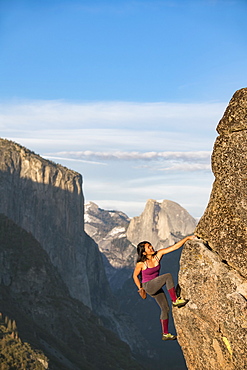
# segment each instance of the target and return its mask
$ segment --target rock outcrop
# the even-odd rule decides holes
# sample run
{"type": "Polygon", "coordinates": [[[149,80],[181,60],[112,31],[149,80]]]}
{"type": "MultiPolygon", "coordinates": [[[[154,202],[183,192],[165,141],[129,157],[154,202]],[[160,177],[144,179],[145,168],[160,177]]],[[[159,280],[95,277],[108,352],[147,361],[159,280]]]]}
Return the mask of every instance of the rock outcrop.
{"type": "Polygon", "coordinates": [[[247,368],[247,267],[247,189],[246,185],[247,175],[247,87],[236,92],[230,102],[217,128],[219,135],[216,140],[212,156],[212,168],[215,176],[215,180],[208,206],[194,233],[202,239],[189,242],[185,246],[182,254],[180,264],[179,283],[182,289],[182,294],[191,301],[181,310],[173,310],[179,340],[189,370],[220,370],[226,368],[232,370],[242,370],[247,368]]]}
{"type": "Polygon", "coordinates": [[[219,135],[215,143],[212,158],[212,168],[215,178],[210,200],[207,208],[198,226],[196,231],[198,235],[208,242],[212,249],[221,255],[219,256],[246,278],[247,276],[247,185],[247,88],[239,90],[235,93],[217,127],[219,135]]]}
{"type": "Polygon", "coordinates": [[[151,199],[147,201],[146,206],[142,214],[138,217],[134,217],[131,221],[127,231],[127,237],[133,244],[137,245],[140,241],[145,240],[149,241],[157,249],[163,248],[173,244],[179,240],[184,236],[188,235],[194,232],[196,225],[196,221],[185,209],[175,202],[168,200],[164,200],[160,202],[151,199]]]}

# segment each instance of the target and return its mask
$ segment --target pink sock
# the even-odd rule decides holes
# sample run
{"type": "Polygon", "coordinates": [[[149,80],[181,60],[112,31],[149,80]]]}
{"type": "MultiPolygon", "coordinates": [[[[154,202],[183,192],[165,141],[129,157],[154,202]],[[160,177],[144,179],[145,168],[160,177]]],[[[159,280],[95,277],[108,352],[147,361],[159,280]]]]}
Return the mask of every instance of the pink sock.
{"type": "Polygon", "coordinates": [[[174,287],[168,290],[168,291],[172,301],[175,302],[177,298],[175,288],[174,287]]]}
{"type": "Polygon", "coordinates": [[[162,333],[167,334],[168,334],[168,319],[162,320],[162,319],[160,320],[162,328],[162,333]]]}

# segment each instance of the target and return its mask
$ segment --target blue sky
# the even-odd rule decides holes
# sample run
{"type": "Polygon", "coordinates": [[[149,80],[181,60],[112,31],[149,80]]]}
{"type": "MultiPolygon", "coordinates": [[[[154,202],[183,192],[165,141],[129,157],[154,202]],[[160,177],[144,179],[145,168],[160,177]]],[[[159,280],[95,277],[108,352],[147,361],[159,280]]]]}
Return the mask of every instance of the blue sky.
{"type": "Polygon", "coordinates": [[[80,172],[84,180],[84,194],[87,201],[92,200],[102,207],[122,210],[130,216],[140,215],[148,199],[169,199],[180,203],[195,217],[201,216],[207,204],[213,180],[210,165],[210,156],[216,135],[215,128],[234,92],[246,86],[247,36],[246,12],[247,2],[243,0],[151,1],[110,1],[0,0],[0,124],[1,136],[15,141],[44,156],[80,172]]]}

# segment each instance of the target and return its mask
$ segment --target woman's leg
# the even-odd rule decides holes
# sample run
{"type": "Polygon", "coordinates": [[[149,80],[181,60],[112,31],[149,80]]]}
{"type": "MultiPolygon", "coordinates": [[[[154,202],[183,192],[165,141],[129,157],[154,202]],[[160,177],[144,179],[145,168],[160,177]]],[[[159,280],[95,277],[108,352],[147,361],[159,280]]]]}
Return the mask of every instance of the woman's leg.
{"type": "Polygon", "coordinates": [[[160,319],[162,330],[162,340],[172,340],[176,339],[176,336],[169,333],[168,330],[168,322],[169,306],[167,301],[166,296],[162,288],[160,288],[156,290],[158,286],[162,286],[168,282],[169,286],[170,288],[170,286],[173,282],[172,278],[170,274],[165,274],[166,276],[162,275],[148,282],[144,283],[143,282],[143,287],[150,296],[154,298],[161,309],[160,319]],[[157,279],[159,281],[154,281],[157,279]],[[154,291],[153,295],[152,291],[154,291]]]}
{"type": "Polygon", "coordinates": [[[160,307],[161,308],[161,312],[160,319],[162,331],[162,340],[172,340],[176,339],[176,336],[172,334],[169,333],[168,328],[168,319],[169,321],[168,315],[169,311],[169,307],[164,291],[161,289],[153,295],[152,296],[156,301],[160,307]]]}
{"type": "Polygon", "coordinates": [[[162,334],[167,334],[169,333],[168,328],[168,319],[162,320],[162,319],[160,320],[162,329],[162,334]]]}
{"type": "Polygon", "coordinates": [[[144,288],[148,294],[152,296],[157,292],[158,292],[165,284],[172,301],[175,302],[176,300],[177,299],[172,276],[170,273],[166,273],[166,274],[161,275],[149,281],[143,285],[144,288]]]}
{"type": "Polygon", "coordinates": [[[161,288],[159,291],[152,295],[151,295],[156,301],[159,306],[160,306],[161,310],[160,319],[162,320],[166,320],[168,319],[169,307],[164,291],[161,288]]]}

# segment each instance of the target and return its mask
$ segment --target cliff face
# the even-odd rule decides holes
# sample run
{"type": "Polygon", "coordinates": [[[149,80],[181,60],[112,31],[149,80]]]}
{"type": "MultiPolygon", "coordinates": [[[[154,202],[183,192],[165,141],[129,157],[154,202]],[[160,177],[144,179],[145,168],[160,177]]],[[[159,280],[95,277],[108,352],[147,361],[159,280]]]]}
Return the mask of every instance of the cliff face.
{"type": "Polygon", "coordinates": [[[217,127],[219,135],[215,143],[212,158],[212,169],[215,176],[215,180],[208,206],[197,228],[197,234],[201,236],[220,256],[225,261],[242,275],[247,278],[247,243],[246,239],[247,231],[247,147],[247,88],[239,90],[235,93],[228,106],[223,117],[217,127]]]}
{"type": "Polygon", "coordinates": [[[131,221],[127,231],[127,238],[133,243],[137,245],[140,241],[145,240],[149,241],[157,249],[168,246],[173,244],[184,236],[193,233],[196,226],[196,221],[186,210],[176,203],[168,200],[164,200],[161,202],[149,199],[143,212],[139,217],[134,217],[131,221]]]}
{"type": "Polygon", "coordinates": [[[219,135],[215,143],[212,158],[212,168],[215,176],[215,180],[208,206],[195,231],[202,241],[193,241],[186,244],[183,251],[180,263],[179,283],[182,289],[182,295],[191,300],[182,310],[173,310],[179,339],[189,369],[237,369],[241,370],[247,368],[247,279],[247,190],[246,186],[247,174],[247,88],[236,91],[217,128],[219,135]]]}
{"type": "Polygon", "coordinates": [[[1,196],[0,211],[21,227],[32,234],[48,254],[54,266],[56,266],[68,288],[72,297],[76,298],[92,309],[92,291],[99,289],[103,296],[106,285],[104,276],[92,279],[91,276],[103,271],[101,259],[96,246],[92,240],[87,239],[84,230],[84,201],[81,189],[82,179],[80,174],[46,160],[22,147],[17,144],[0,139],[0,190],[1,196]],[[93,260],[94,266],[91,266],[90,260],[93,260]]]}

